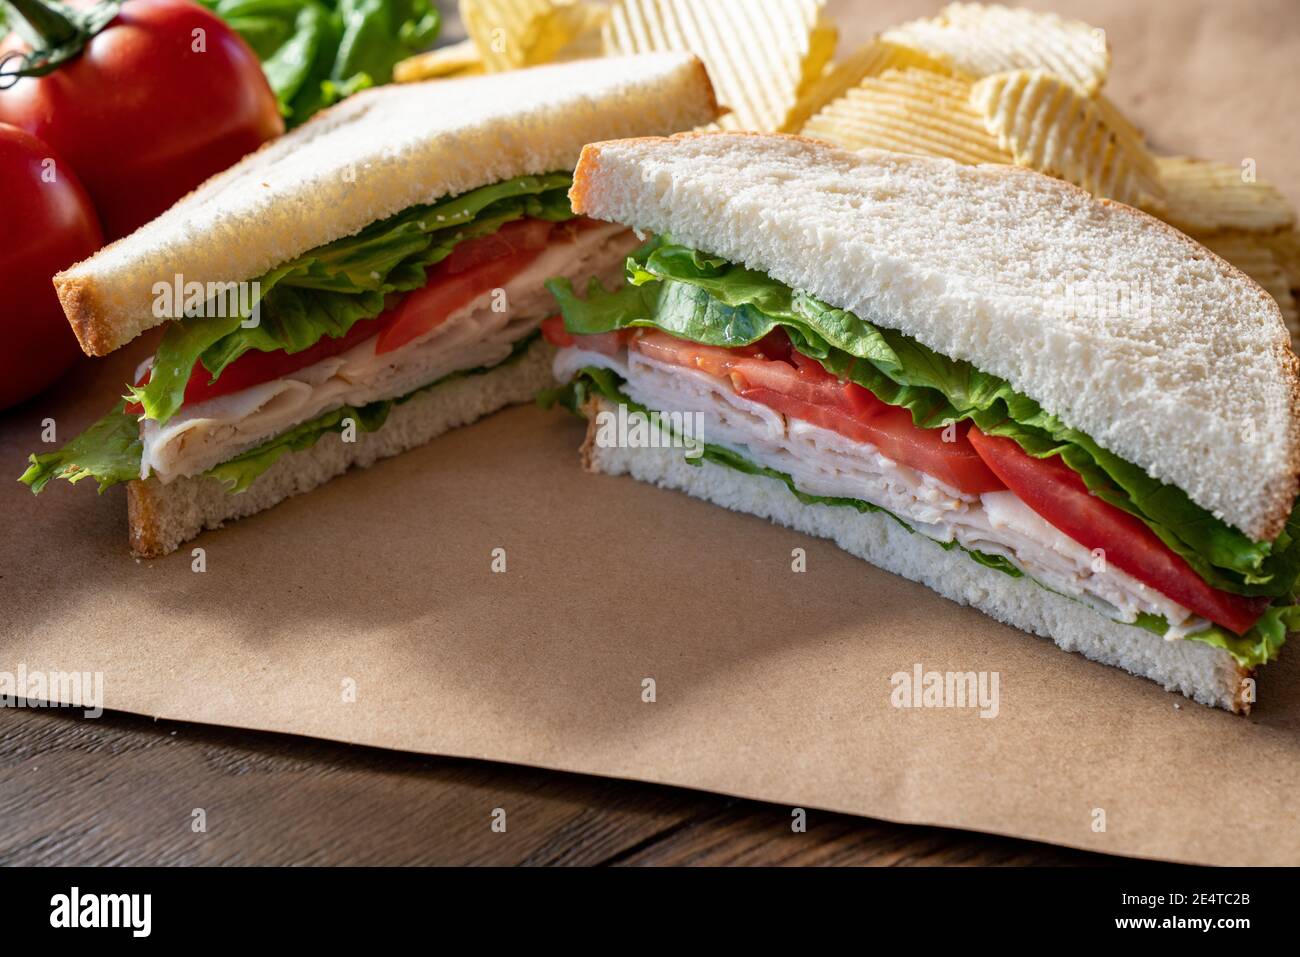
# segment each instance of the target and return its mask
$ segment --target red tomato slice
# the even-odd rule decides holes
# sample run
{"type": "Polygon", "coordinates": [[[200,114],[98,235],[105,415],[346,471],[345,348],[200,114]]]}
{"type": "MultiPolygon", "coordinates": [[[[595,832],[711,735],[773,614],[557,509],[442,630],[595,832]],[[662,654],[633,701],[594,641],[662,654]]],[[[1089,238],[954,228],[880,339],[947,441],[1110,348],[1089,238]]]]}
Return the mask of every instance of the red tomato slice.
{"type": "Polygon", "coordinates": [[[571,334],[565,329],[562,315],[556,315],[543,321],[540,327],[545,340],[560,348],[574,347],[611,356],[618,354],[626,345],[632,330],[620,330],[602,334],[582,335],[571,334]]]}
{"type": "Polygon", "coordinates": [[[1185,560],[1172,551],[1141,520],[1091,494],[1082,478],[1057,456],[1041,459],[1031,456],[1010,438],[987,435],[972,427],[969,436],[971,444],[1008,488],[1046,521],[1088,549],[1103,549],[1107,561],[1202,617],[1241,635],[1251,628],[1270,604],[1269,599],[1239,596],[1213,588],[1202,579],[1185,560]]]}
{"type": "Polygon", "coordinates": [[[840,409],[830,406],[820,405],[765,387],[753,387],[736,390],[738,395],[769,407],[788,417],[810,423],[832,431],[859,442],[876,444],[877,433],[867,422],[859,420],[840,409]]]}
{"type": "Polygon", "coordinates": [[[802,402],[846,411],[844,384],[813,360],[792,351],[791,356],[793,363],[758,357],[735,369],[748,388],[772,391],[802,402]]]}
{"type": "Polygon", "coordinates": [[[396,307],[378,317],[381,322],[387,319],[385,328],[380,332],[375,353],[381,355],[407,344],[442,324],[451,314],[485,293],[500,287],[533,262],[542,253],[539,248],[518,252],[483,262],[452,275],[444,275],[437,265],[430,270],[430,281],[425,287],[407,294],[396,307]]]}
{"type": "Polygon", "coordinates": [[[540,329],[545,340],[558,348],[572,347],[587,337],[571,334],[565,329],[563,315],[555,315],[544,320],[540,325],[540,329]]]}
{"type": "Polygon", "coordinates": [[[774,364],[763,357],[756,344],[749,347],[734,349],[705,345],[678,338],[658,330],[646,330],[631,340],[630,347],[658,361],[704,372],[718,378],[739,377],[742,371],[748,371],[739,384],[764,378],[764,366],[774,364]]]}
{"type": "Polygon", "coordinates": [[[809,403],[787,393],[764,388],[746,388],[737,391],[741,396],[768,406],[785,415],[829,429],[856,441],[873,445],[885,456],[905,466],[927,474],[966,493],[974,494],[1005,489],[1004,485],[972,448],[967,437],[968,423],[956,424],[948,434],[952,441],[944,441],[944,429],[927,429],[916,426],[908,410],[888,405],[871,395],[874,410],[856,414],[841,407],[809,403]]]}
{"type": "Polygon", "coordinates": [[[873,444],[884,455],[908,467],[924,472],[964,492],[976,494],[1005,488],[971,446],[965,435],[969,425],[959,424],[948,435],[953,441],[944,441],[945,430],[917,428],[907,410],[888,405],[857,384],[842,382],[814,360],[789,349],[788,338],[781,334],[785,347],[772,335],[746,350],[729,350],[679,339],[655,330],[633,340],[633,347],[650,357],[731,380],[738,394],[787,415],[831,430],[856,441],[873,444]],[[791,362],[766,357],[788,352],[791,362]]]}
{"type": "Polygon", "coordinates": [[[457,275],[490,260],[503,258],[522,252],[541,249],[547,246],[557,224],[544,220],[526,218],[507,223],[492,234],[463,242],[456,246],[450,255],[434,267],[439,276],[457,275]]]}

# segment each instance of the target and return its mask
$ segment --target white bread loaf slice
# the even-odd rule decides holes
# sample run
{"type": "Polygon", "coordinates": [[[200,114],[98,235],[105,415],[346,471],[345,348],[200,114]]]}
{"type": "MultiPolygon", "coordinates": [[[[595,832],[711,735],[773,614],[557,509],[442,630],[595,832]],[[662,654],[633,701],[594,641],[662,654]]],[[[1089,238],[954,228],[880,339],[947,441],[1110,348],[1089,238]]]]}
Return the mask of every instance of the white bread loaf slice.
{"type": "Polygon", "coordinates": [[[921,535],[909,532],[883,513],[860,513],[849,508],[799,502],[782,482],[763,476],[753,476],[708,461],[694,466],[686,461],[680,449],[603,446],[596,441],[596,414],[614,407],[606,399],[592,398],[585,411],[590,427],[581,452],[588,471],[634,478],[835,542],[842,549],[883,569],[926,586],[958,604],[969,605],[1006,624],[1052,640],[1063,649],[1152,680],[1202,704],[1247,714],[1254,698],[1251,670],[1241,668],[1227,652],[1195,640],[1169,641],[1134,626],[1113,622],[1085,606],[1040,587],[1026,577],[1015,578],[977,563],[958,550],[948,551],[921,535]]]}
{"type": "Polygon", "coordinates": [[[887,327],[898,329],[939,352],[997,374],[1105,448],[1186,492],[1193,501],[1255,540],[1271,540],[1282,530],[1296,495],[1300,456],[1296,358],[1276,303],[1248,277],[1189,238],[1149,215],[1029,170],[878,152],[850,153],[803,138],[766,134],[688,134],[589,145],[579,163],[570,200],[578,212],[657,233],[749,267],[887,327]],[[1134,308],[1087,307],[1087,295],[1115,293],[1134,308]]]}
{"type": "Polygon", "coordinates": [[[358,432],[354,442],[343,442],[338,434],[323,435],[310,449],[286,453],[243,492],[231,495],[220,481],[202,475],[161,483],[156,477],[128,484],[128,526],[132,553],[140,558],[163,557],[204,530],[268,509],[289,497],[312,490],[353,467],[366,468],[376,461],[415,448],[454,428],[465,425],[507,406],[530,401],[542,390],[555,385],[550,371],[556,350],[539,337],[519,359],[485,372],[452,380],[392,409],[383,426],[372,433],[358,432]]]}
{"type": "Polygon", "coordinates": [[[718,109],[703,63],[689,54],[655,54],[574,63],[495,75],[373,88],[346,100],[204,183],[157,219],[54,277],[64,309],[87,355],[104,355],[166,319],[153,316],[154,284],[181,274],[186,282],[250,281],[299,255],[411,207],[516,176],[572,169],[585,142],[614,137],[669,133],[703,125],[715,119],[718,109]]]}

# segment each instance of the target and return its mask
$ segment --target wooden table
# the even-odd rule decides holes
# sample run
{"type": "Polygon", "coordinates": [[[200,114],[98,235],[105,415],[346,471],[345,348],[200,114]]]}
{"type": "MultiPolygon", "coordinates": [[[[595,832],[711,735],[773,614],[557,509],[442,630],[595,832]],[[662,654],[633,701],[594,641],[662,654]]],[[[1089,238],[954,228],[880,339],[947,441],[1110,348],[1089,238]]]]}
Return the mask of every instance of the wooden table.
{"type": "Polygon", "coordinates": [[[1028,842],[931,827],[906,826],[808,810],[806,833],[792,833],[790,808],[659,786],[468,760],[427,757],[281,735],[171,722],[109,712],[95,720],[47,710],[0,709],[0,865],[357,864],[532,865],[755,864],[941,865],[1102,864],[1109,858],[1028,842]],[[505,833],[491,830],[495,808],[506,811],[505,833]],[[207,831],[194,831],[195,809],[202,809],[207,831]]]}

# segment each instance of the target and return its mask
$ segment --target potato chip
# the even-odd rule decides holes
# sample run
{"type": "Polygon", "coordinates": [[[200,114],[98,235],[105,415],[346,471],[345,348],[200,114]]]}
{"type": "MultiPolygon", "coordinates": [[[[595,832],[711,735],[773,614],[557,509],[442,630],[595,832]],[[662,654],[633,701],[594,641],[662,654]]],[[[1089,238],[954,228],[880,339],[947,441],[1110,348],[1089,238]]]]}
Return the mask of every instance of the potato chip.
{"type": "Polygon", "coordinates": [[[1106,80],[1110,63],[1110,54],[1104,32],[1087,24],[1029,10],[974,3],[953,3],[941,10],[937,17],[912,21],[882,33],[882,39],[948,60],[954,71],[975,80],[997,73],[1026,69],[1047,71],[1062,77],[1088,96],[1098,91],[1106,80]]]}
{"type": "Polygon", "coordinates": [[[1169,200],[1165,219],[1190,235],[1205,235],[1225,230],[1238,230],[1246,232],[1271,232],[1294,227],[1296,220],[1294,210],[1278,190],[1267,182],[1253,178],[1253,165],[1238,165],[1181,157],[1161,157],[1155,160],[1169,200]]]}
{"type": "Polygon", "coordinates": [[[603,56],[603,29],[610,11],[602,5],[591,2],[567,2],[556,4],[544,18],[539,41],[531,52],[527,65],[603,56]]]}
{"type": "Polygon", "coordinates": [[[1277,301],[1288,329],[1292,337],[1293,348],[1300,347],[1300,312],[1291,291],[1291,283],[1269,243],[1270,237],[1239,233],[1225,233],[1200,239],[1201,243],[1251,277],[1277,301]]]}
{"type": "Polygon", "coordinates": [[[478,50],[488,71],[495,72],[522,67],[527,63],[531,49],[537,44],[542,21],[552,7],[552,0],[459,0],[460,17],[468,35],[478,50]]]}
{"type": "Polygon", "coordinates": [[[965,163],[1011,163],[1011,156],[985,127],[982,117],[970,105],[971,84],[967,81],[919,69],[886,70],[878,77],[869,77],[813,117],[803,129],[804,135],[823,140],[847,149],[876,148],[923,155],[946,157],[965,163]]]}
{"type": "Polygon", "coordinates": [[[840,62],[831,66],[805,88],[780,129],[785,132],[798,133],[812,116],[859,84],[867,77],[875,77],[890,69],[901,70],[913,67],[950,76],[951,70],[944,60],[877,39],[868,43],[840,62]]]}
{"type": "Polygon", "coordinates": [[[771,131],[780,129],[799,94],[815,76],[820,76],[834,49],[835,29],[821,17],[824,0],[619,0],[612,7],[604,35],[606,53],[623,54],[670,50],[688,50],[699,56],[707,67],[720,103],[731,110],[717,125],[725,129],[771,131]]]}
{"type": "Polygon", "coordinates": [[[1286,275],[1290,289],[1294,291],[1300,291],[1300,230],[1293,228],[1269,236],[1265,241],[1273,253],[1276,260],[1286,275]]]}
{"type": "Polygon", "coordinates": [[[600,33],[608,14],[602,6],[577,0],[460,0],[459,8],[462,21],[488,72],[496,72],[586,56],[598,55],[601,50],[600,33]]]}
{"type": "Polygon", "coordinates": [[[393,73],[395,82],[402,83],[483,72],[483,61],[474,42],[469,39],[425,53],[418,54],[403,60],[395,65],[393,73]]]}
{"type": "Polygon", "coordinates": [[[971,103],[983,116],[987,129],[1014,158],[1014,163],[1073,182],[1098,196],[1110,198],[1159,213],[1164,210],[1164,192],[1157,169],[1140,135],[1104,97],[1086,97],[1073,85],[1045,71],[1021,70],[991,75],[973,84],[971,103]]]}
{"type": "Polygon", "coordinates": [[[830,19],[822,13],[819,13],[810,36],[808,52],[803,60],[799,85],[796,91],[796,98],[801,97],[827,72],[838,42],[838,29],[830,19]]]}

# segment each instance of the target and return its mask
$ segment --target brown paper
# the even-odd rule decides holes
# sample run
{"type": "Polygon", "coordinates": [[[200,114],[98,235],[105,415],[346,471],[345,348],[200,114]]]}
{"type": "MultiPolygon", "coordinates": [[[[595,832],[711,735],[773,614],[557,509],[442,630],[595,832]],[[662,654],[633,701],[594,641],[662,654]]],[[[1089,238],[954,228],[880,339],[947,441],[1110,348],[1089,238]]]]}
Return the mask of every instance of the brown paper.
{"type": "MultiPolygon", "coordinates": [[[[583,426],[561,412],[512,409],[198,540],[166,559],[138,563],[127,555],[123,491],[55,485],[38,499],[14,481],[0,483],[0,670],[103,672],[106,707],[162,717],[302,734],[403,750],[474,757],[685,786],[787,804],[1020,836],[1111,853],[1213,863],[1300,863],[1300,648],[1262,671],[1256,714],[1246,719],[1200,707],[1143,680],[1088,662],[873,568],[818,540],[622,478],[585,475],[576,461],[583,426]],[[975,709],[893,708],[890,676],[923,670],[998,672],[998,716],[983,719],[975,709]],[[193,546],[205,549],[206,572],[192,571],[193,546]],[[791,571],[794,548],[806,549],[806,572],[791,571]],[[504,549],[505,571],[493,571],[494,549],[504,549]],[[642,699],[647,677],[654,680],[654,703],[642,699]]],[[[1126,3],[1053,4],[1108,29],[1117,54],[1110,92],[1166,146],[1221,158],[1256,157],[1261,174],[1297,196],[1295,21],[1181,2],[1125,14],[1126,3]],[[1193,109],[1183,104],[1189,87],[1215,93],[1193,109]],[[1270,68],[1280,80],[1277,95],[1260,95],[1270,68]]],[[[48,416],[64,441],[102,413],[147,343],[82,366],[58,388],[0,419],[0,459],[15,478],[48,416]]],[[[919,4],[836,5],[850,40],[920,11],[919,4]]]]}

